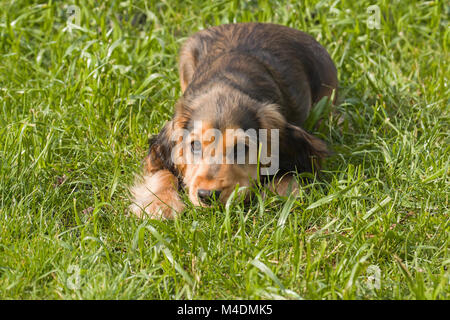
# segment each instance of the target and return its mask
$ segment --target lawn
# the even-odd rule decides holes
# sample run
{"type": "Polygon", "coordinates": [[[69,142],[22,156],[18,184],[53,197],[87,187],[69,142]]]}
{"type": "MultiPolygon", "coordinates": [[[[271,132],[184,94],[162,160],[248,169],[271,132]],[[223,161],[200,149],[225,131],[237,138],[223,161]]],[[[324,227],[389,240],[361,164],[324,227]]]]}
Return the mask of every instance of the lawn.
{"type": "Polygon", "coordinates": [[[398,299],[449,299],[449,220],[449,115],[450,93],[449,24],[450,8],[445,1],[349,1],[211,1],[189,0],[141,1],[0,1],[0,299],[398,299]],[[174,103],[180,95],[176,56],[185,38],[197,31],[216,24],[249,21],[273,22],[306,31],[327,48],[337,67],[340,84],[338,105],[321,113],[323,121],[311,130],[328,143],[333,151],[317,178],[304,180],[299,198],[285,198],[274,195],[245,206],[237,200],[227,207],[197,208],[190,205],[179,218],[171,221],[141,220],[127,214],[128,188],[141,166],[149,137],[159,131],[172,114],[174,103]]]}

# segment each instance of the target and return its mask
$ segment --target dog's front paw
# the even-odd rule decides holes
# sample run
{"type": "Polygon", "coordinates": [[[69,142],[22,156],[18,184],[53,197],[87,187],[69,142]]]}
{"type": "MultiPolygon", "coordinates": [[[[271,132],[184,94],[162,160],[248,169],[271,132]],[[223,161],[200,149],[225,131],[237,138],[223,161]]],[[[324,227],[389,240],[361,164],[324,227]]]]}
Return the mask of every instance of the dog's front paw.
{"type": "Polygon", "coordinates": [[[148,198],[148,203],[138,203],[138,200],[130,206],[130,210],[140,218],[148,217],[154,219],[171,219],[175,218],[175,216],[183,211],[185,206],[183,202],[178,198],[178,195],[174,196],[159,195],[155,195],[152,199],[148,198]]]}
{"type": "Polygon", "coordinates": [[[167,170],[161,170],[151,175],[147,175],[130,190],[133,196],[132,205],[130,206],[130,210],[139,217],[147,217],[155,219],[169,219],[173,218],[184,210],[185,205],[181,200],[177,191],[178,187],[177,179],[167,170]]]}

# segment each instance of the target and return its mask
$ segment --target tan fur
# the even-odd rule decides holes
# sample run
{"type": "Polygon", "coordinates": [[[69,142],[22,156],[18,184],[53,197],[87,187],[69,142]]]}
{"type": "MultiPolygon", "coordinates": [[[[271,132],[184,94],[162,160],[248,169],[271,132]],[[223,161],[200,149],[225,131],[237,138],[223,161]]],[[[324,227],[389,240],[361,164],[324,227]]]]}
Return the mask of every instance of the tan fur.
{"type": "Polygon", "coordinates": [[[140,218],[146,215],[152,218],[172,218],[177,214],[184,210],[184,204],[181,200],[177,192],[178,186],[177,180],[175,176],[167,170],[160,170],[155,173],[146,174],[141,178],[139,178],[135,185],[130,190],[133,197],[132,204],[129,209],[140,218]]]}
{"type": "Polygon", "coordinates": [[[272,183],[268,184],[268,189],[275,193],[276,193],[282,196],[286,196],[287,197],[291,195],[296,196],[298,195],[300,188],[300,187],[296,179],[291,175],[287,175],[285,176],[277,179],[272,183]]]}
{"type": "MultiPolygon", "coordinates": [[[[222,132],[221,139],[215,141],[218,145],[222,152],[219,156],[212,152],[209,154],[205,150],[205,156],[199,163],[187,165],[184,174],[184,182],[188,190],[189,197],[193,204],[203,206],[207,206],[199,201],[196,194],[199,189],[214,190],[222,190],[219,201],[225,202],[234,190],[237,184],[241,187],[245,187],[250,185],[251,179],[257,179],[257,165],[248,165],[242,166],[231,164],[227,164],[225,159],[227,147],[234,146],[235,140],[227,141],[225,132],[222,132]],[[210,157],[220,157],[222,161],[221,165],[207,163],[210,157]],[[214,176],[210,176],[209,172],[211,167],[219,167],[214,176]]],[[[206,122],[202,126],[202,132],[192,132],[193,136],[204,137],[206,131],[212,129],[212,125],[206,122]]],[[[202,147],[206,150],[214,144],[209,139],[208,141],[202,140],[202,147]]]]}

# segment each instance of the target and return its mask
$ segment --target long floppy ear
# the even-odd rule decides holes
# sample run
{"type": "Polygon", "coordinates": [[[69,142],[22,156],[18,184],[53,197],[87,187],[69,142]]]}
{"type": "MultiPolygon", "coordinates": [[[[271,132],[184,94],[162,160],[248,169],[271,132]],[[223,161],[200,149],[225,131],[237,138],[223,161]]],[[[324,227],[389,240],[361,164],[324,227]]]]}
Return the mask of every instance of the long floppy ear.
{"type": "Polygon", "coordinates": [[[180,155],[177,152],[177,155],[173,154],[176,144],[182,143],[183,134],[184,130],[183,129],[190,117],[191,109],[184,105],[184,99],[180,98],[177,102],[175,108],[175,114],[172,120],[166,123],[158,135],[149,139],[149,152],[146,158],[144,167],[146,172],[154,172],[162,169],[166,169],[168,170],[177,177],[179,177],[178,169],[182,169],[183,165],[176,166],[173,159],[180,155]]]}
{"type": "Polygon", "coordinates": [[[147,173],[154,173],[159,170],[166,169],[173,173],[176,177],[177,175],[176,168],[172,160],[171,156],[173,145],[173,141],[171,141],[171,134],[173,131],[173,120],[166,122],[163,128],[157,136],[154,136],[149,139],[149,151],[147,155],[144,160],[144,171],[147,173]]]}
{"type": "Polygon", "coordinates": [[[280,152],[280,169],[283,171],[289,171],[296,170],[299,172],[311,172],[314,170],[320,169],[320,164],[321,160],[330,154],[328,150],[325,142],[307,132],[301,128],[291,124],[286,124],[283,140],[280,152]]]}
{"type": "Polygon", "coordinates": [[[169,121],[157,136],[150,139],[150,145],[149,152],[144,161],[144,174],[140,176],[136,177],[134,185],[130,189],[130,194],[132,203],[129,209],[139,217],[146,215],[152,218],[171,218],[183,210],[184,205],[178,194],[179,181],[176,169],[171,159],[171,148],[170,133],[172,129],[172,121],[169,121]]]}

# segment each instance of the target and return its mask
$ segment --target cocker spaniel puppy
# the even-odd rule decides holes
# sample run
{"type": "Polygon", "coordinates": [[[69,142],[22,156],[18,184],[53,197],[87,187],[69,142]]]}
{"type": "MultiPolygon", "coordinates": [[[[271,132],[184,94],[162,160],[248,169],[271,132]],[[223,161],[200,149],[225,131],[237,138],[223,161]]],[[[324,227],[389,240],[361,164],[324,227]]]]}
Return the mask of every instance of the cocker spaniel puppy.
{"type": "Polygon", "coordinates": [[[159,134],[150,140],[150,150],[144,161],[144,174],[131,189],[133,198],[131,210],[139,216],[170,218],[183,210],[184,206],[179,194],[180,188],[185,188],[193,205],[208,206],[213,200],[225,203],[237,186],[249,186],[262,176],[276,178],[274,191],[282,194],[297,188],[293,172],[311,172],[327,154],[326,144],[301,128],[313,106],[324,97],[335,98],[338,83],[336,69],[327,51],[309,35],[297,30],[280,25],[260,23],[240,23],[213,27],[196,33],[186,41],[180,52],[179,71],[181,87],[183,94],[176,104],[175,113],[171,121],[167,122],[159,134]]]}

